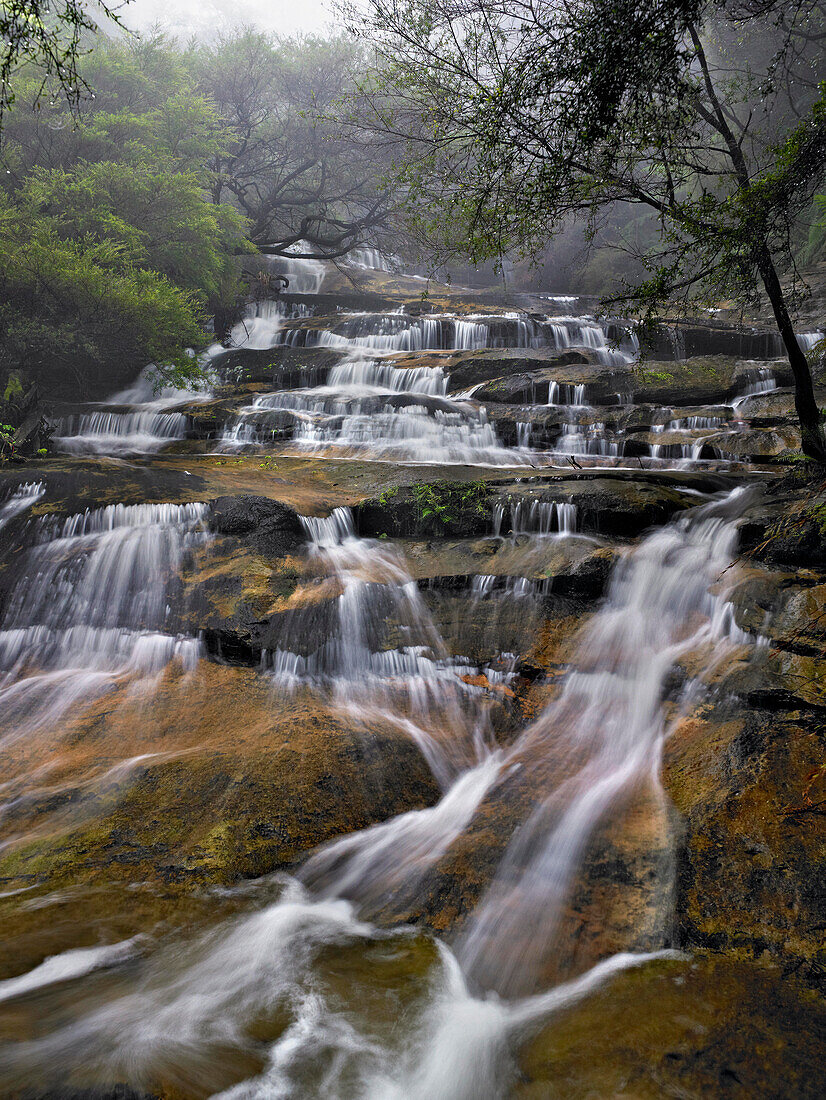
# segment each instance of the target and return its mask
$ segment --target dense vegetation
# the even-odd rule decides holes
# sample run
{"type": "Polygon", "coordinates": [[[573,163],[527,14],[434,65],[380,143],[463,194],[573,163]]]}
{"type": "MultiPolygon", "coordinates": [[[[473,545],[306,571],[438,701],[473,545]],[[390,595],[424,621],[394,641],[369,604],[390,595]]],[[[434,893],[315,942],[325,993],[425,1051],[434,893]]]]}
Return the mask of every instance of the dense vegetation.
{"type": "Polygon", "coordinates": [[[238,255],[258,251],[337,258],[379,231],[392,207],[377,157],[366,156],[356,129],[341,133],[327,118],[335,100],[346,93],[359,53],[342,41],[279,42],[257,32],[239,31],[208,45],[181,45],[158,34],[143,38],[100,39],[77,62],[78,78],[90,92],[75,105],[50,84],[48,72],[32,64],[16,71],[13,106],[4,114],[0,165],[0,372],[21,371],[36,378],[84,380],[90,377],[132,377],[149,361],[180,382],[198,372],[196,351],[208,341],[207,320],[217,312],[231,310],[243,292],[238,255]]]}

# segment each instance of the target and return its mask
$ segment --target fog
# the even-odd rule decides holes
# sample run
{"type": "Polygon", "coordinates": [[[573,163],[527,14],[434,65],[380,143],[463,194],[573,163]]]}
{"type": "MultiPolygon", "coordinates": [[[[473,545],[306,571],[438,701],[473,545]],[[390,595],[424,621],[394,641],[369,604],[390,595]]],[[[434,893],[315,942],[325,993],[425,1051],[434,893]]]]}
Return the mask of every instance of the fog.
{"type": "Polygon", "coordinates": [[[166,26],[181,34],[193,33],[205,38],[215,31],[238,25],[251,25],[282,34],[320,31],[334,23],[330,0],[277,0],[243,0],[239,3],[233,3],[229,0],[133,0],[122,10],[123,21],[128,28],[140,31],[156,23],[166,26]]]}

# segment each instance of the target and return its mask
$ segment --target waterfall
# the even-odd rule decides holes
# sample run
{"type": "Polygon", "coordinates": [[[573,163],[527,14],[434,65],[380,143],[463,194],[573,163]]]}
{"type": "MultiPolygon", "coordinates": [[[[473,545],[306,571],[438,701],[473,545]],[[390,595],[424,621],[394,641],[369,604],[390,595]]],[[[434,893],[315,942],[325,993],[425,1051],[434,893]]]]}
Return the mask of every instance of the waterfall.
{"type": "Polygon", "coordinates": [[[150,410],[129,413],[97,412],[62,418],[53,422],[54,435],[53,442],[59,451],[78,454],[87,453],[116,454],[150,453],[173,441],[185,438],[188,424],[187,417],[180,413],[166,413],[150,410]]]}
{"type": "Polygon", "coordinates": [[[327,380],[327,387],[334,389],[360,386],[370,389],[384,390],[394,393],[412,392],[431,395],[445,395],[447,391],[447,381],[442,368],[436,367],[401,368],[391,363],[367,359],[355,358],[345,360],[330,370],[327,380]]]}
{"type": "Polygon", "coordinates": [[[16,516],[21,514],[27,510],[45,494],[45,484],[41,482],[26,482],[18,485],[0,504],[0,531],[16,516]]]}
{"type": "Polygon", "coordinates": [[[399,257],[395,256],[387,257],[377,248],[365,246],[361,246],[350,251],[345,259],[348,263],[366,270],[390,272],[400,267],[399,257]]]}
{"type": "Polygon", "coordinates": [[[295,453],[329,452],[334,456],[405,462],[474,463],[485,465],[527,465],[534,461],[532,454],[503,448],[484,408],[471,406],[461,399],[446,397],[447,380],[440,367],[403,368],[349,351],[344,359],[329,371],[325,385],[305,389],[277,391],[260,395],[224,428],[220,445],[224,451],[261,443],[267,436],[266,421],[267,413],[290,412],[295,414],[292,449],[295,453]]]}
{"type": "Polygon", "coordinates": [[[777,387],[777,381],[772,368],[762,367],[750,370],[746,374],[746,381],[744,391],[734,402],[735,406],[748,397],[773,392],[777,387]]]}
{"type": "MultiPolygon", "coordinates": [[[[569,535],[575,533],[577,522],[577,509],[575,505],[565,502],[552,502],[520,500],[510,505],[510,526],[513,537],[524,534],[548,535],[552,534],[569,535]]],[[[495,513],[494,520],[495,533],[499,534],[504,511],[495,513]]]]}
{"type": "Polygon", "coordinates": [[[337,705],[354,715],[379,714],[394,721],[393,714],[405,713],[404,728],[416,741],[436,776],[445,784],[479,754],[479,724],[469,700],[473,693],[457,675],[457,664],[452,660],[399,550],[394,545],[356,537],[351,510],[339,507],[327,518],[302,517],[301,521],[310,540],[310,556],[330,583],[331,599],[316,603],[286,619],[278,646],[264,654],[263,665],[277,687],[292,691],[304,685],[332,692],[337,705]],[[453,739],[446,743],[441,730],[453,728],[453,739]]]}
{"type": "Polygon", "coordinates": [[[231,329],[228,345],[231,348],[241,348],[253,350],[266,350],[277,345],[283,322],[286,316],[286,307],[281,300],[262,300],[251,304],[246,308],[243,319],[231,329]]]}
{"type": "Polygon", "coordinates": [[[200,389],[182,389],[171,386],[159,386],[155,368],[151,365],[143,369],[132,386],[113,395],[101,404],[105,406],[132,406],[130,411],[106,411],[103,407],[90,412],[56,419],[51,422],[54,444],[59,451],[72,454],[150,454],[158,451],[171,442],[185,439],[189,423],[185,415],[170,408],[185,402],[201,402],[210,400],[215,377],[208,364],[209,354],[203,359],[204,381],[200,389]]]}
{"type": "Polygon", "coordinates": [[[73,705],[85,702],[108,690],[120,676],[151,676],[176,658],[192,669],[201,649],[198,641],[179,631],[172,608],[174,600],[166,578],[180,568],[185,552],[206,541],[204,523],[208,510],[205,504],[119,504],[62,518],[50,515],[30,522],[28,533],[30,545],[14,568],[14,582],[7,594],[0,626],[0,704],[7,725],[17,724],[17,734],[62,717],[73,705]]]}
{"type": "MultiPolygon", "coordinates": [[[[294,255],[286,255],[268,256],[264,258],[270,272],[276,275],[283,275],[290,281],[287,289],[290,294],[315,295],[320,292],[328,270],[328,262],[314,259],[304,259],[294,255]]],[[[295,253],[311,251],[313,247],[306,241],[299,241],[288,250],[295,253]]]]}
{"type": "Polygon", "coordinates": [[[712,416],[691,416],[669,421],[667,425],[661,425],[656,428],[652,427],[652,431],[658,430],[661,431],[684,430],[713,429],[723,427],[728,423],[722,417],[712,416]]]}
{"type": "Polygon", "coordinates": [[[595,827],[610,812],[617,812],[637,784],[657,781],[660,748],[665,731],[663,700],[667,675],[683,654],[699,648],[743,645],[751,639],[734,625],[733,610],[723,594],[713,595],[710,590],[735,555],[736,522],[750,495],[740,487],[723,500],[708,504],[647,537],[619,566],[612,579],[607,604],[585,629],[562,694],[521,737],[510,754],[533,772],[546,791],[528,819],[515,834],[493,882],[456,948],[464,969],[483,986],[512,994],[531,987],[543,960],[554,947],[554,938],[573,880],[595,827]],[[548,753],[555,763],[549,775],[543,765],[548,753]]]}
{"type": "MultiPolygon", "coordinates": [[[[40,992],[37,1036],[4,1049],[4,1073],[29,1073],[34,1066],[66,1074],[91,1063],[106,1079],[151,1082],[158,1071],[225,1100],[267,1100],[270,1096],[383,1096],[408,1100],[500,1100],[513,1084],[509,1048],[528,1029],[593,991],[615,972],[662,956],[663,952],[619,953],[544,993],[529,995],[540,962],[554,947],[554,934],[593,831],[606,814],[621,814],[627,796],[642,783],[656,786],[660,747],[667,730],[664,699],[669,672],[688,652],[711,648],[710,663],[752,640],[736,627],[719,579],[735,552],[737,518],[749,501],[748,491],[740,488],[646,537],[614,570],[608,599],[583,630],[560,696],[506,748],[459,738],[463,752],[455,752],[456,728],[445,742],[423,746],[441,775],[444,793],[437,805],[404,814],[325,844],[306,860],[296,879],[270,878],[235,889],[256,891],[260,906],[213,929],[146,949],[134,941],[64,953],[12,982],[40,992]],[[427,872],[461,842],[487,797],[508,805],[510,790],[527,792],[528,817],[519,824],[489,886],[452,951],[441,944],[419,985],[401,1026],[380,1029],[356,1007],[376,989],[361,975],[362,959],[331,983],[324,961],[332,947],[404,952],[412,937],[379,929],[359,914],[359,904],[382,904],[424,891],[427,872]],[[66,978],[94,972],[104,981],[86,990],[68,1024],[64,999],[48,1010],[47,988],[66,978]],[[248,1064],[250,1076],[241,1083],[221,1066],[248,1064]],[[267,1040],[266,1021],[287,1016],[267,1040]],[[495,990],[516,999],[502,1000],[483,991],[495,990]]],[[[371,691],[376,672],[367,640],[377,588],[395,588],[389,604],[404,608],[408,627],[422,619],[403,559],[389,547],[355,537],[351,513],[341,508],[325,519],[304,518],[313,560],[338,584],[338,620],[351,653],[337,653],[327,668],[347,682],[352,716],[373,705],[371,691]]],[[[114,533],[136,515],[117,511],[67,522],[71,531],[114,533]]],[[[15,994],[15,986],[0,982],[0,1000],[15,994]]],[[[412,670],[403,663],[393,675],[409,676],[412,670]]],[[[478,594],[490,590],[487,582],[471,586],[478,594]]]]}
{"type": "Polygon", "coordinates": [[[561,351],[577,347],[587,348],[601,364],[619,367],[626,366],[638,358],[639,347],[635,337],[625,335],[619,346],[610,346],[605,333],[617,327],[613,322],[602,324],[589,319],[572,317],[538,320],[523,314],[457,316],[448,314],[411,317],[401,312],[384,314],[357,313],[348,315],[327,328],[307,327],[280,327],[273,335],[273,341],[291,346],[342,348],[363,348],[384,352],[412,352],[432,350],[472,351],[493,348],[551,349],[561,351]]]}
{"type": "Polygon", "coordinates": [[[549,384],[548,398],[547,402],[548,406],[564,405],[585,406],[586,388],[585,384],[578,384],[558,383],[552,380],[549,384]]]}
{"type": "Polygon", "coordinates": [[[563,424],[561,434],[557,439],[553,447],[559,454],[578,454],[608,456],[617,456],[621,454],[621,443],[613,439],[608,438],[604,422],[596,422],[590,425],[563,424]]]}

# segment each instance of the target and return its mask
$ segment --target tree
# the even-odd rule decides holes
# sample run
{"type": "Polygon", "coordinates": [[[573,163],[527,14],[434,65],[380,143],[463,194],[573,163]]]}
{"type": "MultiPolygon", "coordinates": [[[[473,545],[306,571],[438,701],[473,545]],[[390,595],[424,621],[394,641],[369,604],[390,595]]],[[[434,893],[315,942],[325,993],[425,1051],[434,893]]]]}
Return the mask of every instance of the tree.
{"type": "Polygon", "coordinates": [[[12,205],[0,195],[0,372],[4,376],[20,371],[60,391],[68,384],[82,393],[95,376],[124,384],[150,361],[163,366],[166,378],[183,382],[197,374],[195,362],[186,349],[203,343],[203,311],[197,296],[171,284],[163,275],[131,265],[123,248],[109,239],[97,240],[89,234],[77,240],[64,236],[52,219],[40,217],[29,208],[23,220],[19,204],[12,205]]]}
{"type": "Polygon", "coordinates": [[[80,71],[80,61],[84,53],[83,41],[98,30],[98,20],[119,24],[117,9],[126,5],[129,0],[110,5],[103,0],[86,3],[81,0],[0,0],[0,133],[5,113],[16,99],[15,81],[21,71],[33,65],[37,67],[40,80],[38,98],[50,88],[59,92],[69,107],[76,108],[88,87],[80,71]]]}
{"type": "Polygon", "coordinates": [[[614,299],[640,308],[643,322],[651,322],[666,303],[706,304],[724,294],[756,306],[762,292],[767,296],[794,375],[796,404],[805,453],[824,462],[826,449],[809,366],[793,330],[792,315],[796,295],[795,244],[826,166],[825,9],[819,0],[634,0],[370,0],[367,17],[351,13],[352,23],[376,43],[380,74],[364,92],[376,129],[405,143],[407,157],[402,168],[412,224],[447,254],[465,252],[474,262],[512,250],[534,251],[575,216],[594,226],[599,215],[619,202],[651,211],[658,221],[659,247],[642,257],[649,276],[614,299]]]}
{"type": "Polygon", "coordinates": [[[236,255],[250,249],[243,216],[230,204],[211,201],[211,163],[229,140],[214,104],[197,91],[185,65],[182,52],[158,35],[144,41],[100,42],[94,54],[83,60],[82,72],[95,82],[95,98],[84,101],[76,114],[61,100],[39,110],[36,105],[37,69],[20,75],[18,101],[7,115],[0,180],[0,367],[27,372],[54,387],[74,378],[73,388],[101,393],[129,379],[150,361],[171,381],[185,381],[198,375],[198,362],[189,352],[206,344],[208,314],[236,302],[240,289],[236,255]]]}
{"type": "Polygon", "coordinates": [[[220,37],[215,44],[194,49],[190,62],[200,90],[215,104],[230,138],[223,151],[212,160],[214,202],[231,201],[250,220],[249,236],[262,253],[334,260],[366,242],[375,243],[397,212],[397,198],[385,182],[389,160],[354,119],[346,129],[334,121],[367,65],[362,53],[344,38],[326,40],[310,36],[302,39],[283,40],[246,28],[220,37]]]}

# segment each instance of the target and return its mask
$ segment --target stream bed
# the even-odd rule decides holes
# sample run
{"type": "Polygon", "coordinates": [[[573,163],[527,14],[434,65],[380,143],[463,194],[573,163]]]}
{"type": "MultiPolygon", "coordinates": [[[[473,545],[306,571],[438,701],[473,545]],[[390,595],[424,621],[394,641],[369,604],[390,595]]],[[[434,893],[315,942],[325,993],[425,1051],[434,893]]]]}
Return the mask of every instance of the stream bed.
{"type": "Polygon", "coordinates": [[[576,314],[456,301],[333,311],[310,293],[252,305],[226,342],[207,352],[207,382],[200,392],[154,391],[148,374],[111,398],[54,410],[53,454],[2,474],[0,504],[0,1096],[25,1100],[276,1100],[497,1100],[508,1097],[819,1096],[826,1031],[822,814],[807,816],[822,759],[826,555],[767,540],[771,523],[791,509],[808,524],[811,490],[794,486],[780,463],[798,444],[785,365],[751,355],[766,337],[743,338],[742,352],[646,361],[623,323],[576,314]]]}

